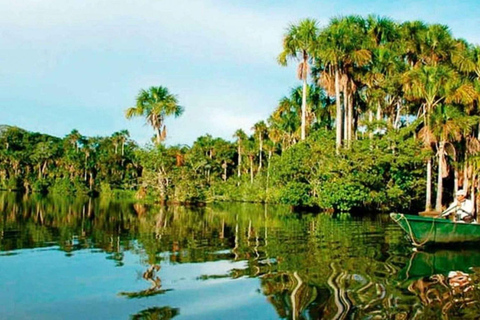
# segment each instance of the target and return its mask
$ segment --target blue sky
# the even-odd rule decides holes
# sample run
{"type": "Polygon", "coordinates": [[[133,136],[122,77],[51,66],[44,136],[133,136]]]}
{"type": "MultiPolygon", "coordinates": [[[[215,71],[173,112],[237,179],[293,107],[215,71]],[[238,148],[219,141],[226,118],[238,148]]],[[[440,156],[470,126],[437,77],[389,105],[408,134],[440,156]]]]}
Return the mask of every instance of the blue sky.
{"type": "Polygon", "coordinates": [[[394,1],[301,0],[295,1],[217,0],[0,0],[0,124],[16,125],[32,131],[38,131],[62,137],[75,128],[85,135],[108,135],[123,129],[129,130],[132,138],[142,144],[147,142],[154,134],[141,118],[129,121],[124,118],[124,109],[133,105],[139,89],[162,85],[178,96],[180,104],[186,108],[181,118],[167,120],[167,144],[190,144],[198,137],[207,133],[229,139],[238,128],[248,131],[255,122],[266,119],[276,106],[279,100],[298,84],[293,67],[283,68],[276,63],[276,57],[281,50],[281,39],[286,27],[304,18],[316,18],[321,26],[326,25],[331,17],[351,14],[387,16],[399,21],[420,19],[429,23],[440,23],[448,25],[455,37],[463,38],[472,43],[480,44],[480,0],[394,1]]]}

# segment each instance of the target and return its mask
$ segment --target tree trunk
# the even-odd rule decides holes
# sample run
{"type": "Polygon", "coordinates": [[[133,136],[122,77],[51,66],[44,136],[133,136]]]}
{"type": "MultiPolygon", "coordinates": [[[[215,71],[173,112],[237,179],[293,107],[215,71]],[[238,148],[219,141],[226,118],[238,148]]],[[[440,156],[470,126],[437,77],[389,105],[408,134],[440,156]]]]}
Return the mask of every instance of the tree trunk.
{"type": "Polygon", "coordinates": [[[166,194],[167,190],[166,189],[165,181],[162,170],[160,170],[157,177],[158,181],[159,188],[161,200],[163,202],[165,202],[167,197],[166,194]]]}
{"type": "Polygon", "coordinates": [[[458,190],[459,173],[457,168],[455,168],[454,171],[454,193],[455,195],[458,190]]]}
{"type": "Polygon", "coordinates": [[[84,181],[87,182],[87,161],[88,157],[86,153],[85,158],[85,168],[84,177],[84,181]]]}
{"type": "Polygon", "coordinates": [[[426,191],[426,198],[425,211],[431,211],[431,197],[432,169],[432,165],[430,157],[427,162],[427,172],[426,191]]]}
{"type": "Polygon", "coordinates": [[[250,172],[251,184],[253,184],[254,175],[253,170],[253,158],[252,156],[248,157],[250,158],[250,172]]]}
{"type": "Polygon", "coordinates": [[[160,145],[162,141],[162,139],[161,126],[157,127],[159,128],[155,128],[156,134],[156,141],[157,145],[160,145]]]}
{"type": "Polygon", "coordinates": [[[396,106],[396,115],[394,123],[394,129],[399,129],[400,125],[401,109],[401,105],[399,101],[397,101],[396,106]]]}
{"type": "Polygon", "coordinates": [[[228,165],[226,161],[224,160],[223,166],[224,172],[223,177],[223,181],[226,181],[227,179],[227,169],[228,165]]]}
{"type": "Polygon", "coordinates": [[[468,190],[469,186],[468,172],[469,166],[468,168],[467,155],[465,155],[464,175],[464,176],[462,188],[464,190],[468,190]]]}
{"type": "Polygon", "coordinates": [[[347,90],[345,86],[343,89],[343,141],[347,141],[348,142],[347,134],[348,128],[348,107],[347,109],[348,99],[347,90]]]}
{"type": "Polygon", "coordinates": [[[270,150],[269,149],[268,156],[267,169],[266,186],[266,194],[268,190],[269,181],[270,171],[270,164],[272,155],[272,151],[270,150]]]}
{"type": "Polygon", "coordinates": [[[41,171],[42,171],[42,176],[44,176],[47,169],[47,165],[48,163],[46,160],[43,164],[41,171]]]}
{"type": "Polygon", "coordinates": [[[373,134],[373,129],[371,125],[373,121],[373,111],[371,110],[368,111],[369,117],[369,121],[370,125],[369,136],[370,139],[373,139],[374,133],[373,134]]]}
{"type": "Polygon", "coordinates": [[[349,117],[348,100],[349,99],[346,86],[343,89],[344,114],[343,115],[343,140],[347,142],[346,146],[348,147],[348,125],[349,127],[348,121],[349,117]]]}
{"type": "Polygon", "coordinates": [[[238,154],[238,176],[240,179],[241,175],[241,153],[240,142],[239,140],[239,145],[237,150],[238,154]]]}
{"type": "Polygon", "coordinates": [[[93,189],[94,180],[93,175],[90,171],[89,176],[90,176],[89,181],[89,188],[91,192],[93,189]]]}
{"type": "Polygon", "coordinates": [[[471,200],[473,203],[474,212],[473,213],[474,221],[477,221],[477,211],[478,213],[477,206],[478,202],[476,198],[475,185],[476,187],[476,174],[473,174],[472,180],[471,195],[471,200]]]}
{"type": "Polygon", "coordinates": [[[435,209],[436,211],[441,212],[442,210],[442,206],[443,184],[443,165],[445,141],[441,141],[439,144],[438,167],[437,188],[436,204],[435,209]]]}
{"type": "Polygon", "coordinates": [[[351,94],[349,94],[348,98],[348,124],[347,137],[349,145],[350,147],[350,144],[353,138],[353,95],[351,94]]]}
{"type": "Polygon", "coordinates": [[[262,138],[260,135],[259,142],[259,163],[258,172],[259,174],[262,168],[262,156],[263,142],[262,138]]]}
{"type": "MultiPolygon", "coordinates": [[[[303,89],[302,96],[301,125],[301,141],[305,140],[306,124],[306,109],[307,101],[306,103],[307,97],[307,77],[308,76],[304,75],[303,80],[303,89]]],[[[306,61],[304,61],[304,65],[306,65],[306,61]]]]}
{"type": "Polygon", "coordinates": [[[336,148],[337,154],[338,154],[342,144],[342,119],[343,115],[340,98],[340,91],[339,74],[338,67],[335,67],[335,87],[336,109],[336,148]]]}
{"type": "Polygon", "coordinates": [[[377,104],[377,112],[376,117],[377,121],[380,121],[382,118],[381,105],[379,101],[377,104]]]}

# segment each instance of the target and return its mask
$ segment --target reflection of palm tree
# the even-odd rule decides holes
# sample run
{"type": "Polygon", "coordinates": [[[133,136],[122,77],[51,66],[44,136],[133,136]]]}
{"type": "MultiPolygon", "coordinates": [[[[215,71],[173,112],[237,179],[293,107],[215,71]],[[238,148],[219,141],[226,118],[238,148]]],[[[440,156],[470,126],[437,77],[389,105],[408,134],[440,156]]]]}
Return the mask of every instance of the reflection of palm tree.
{"type": "Polygon", "coordinates": [[[296,319],[315,318],[321,318],[322,310],[324,303],[319,299],[324,299],[328,297],[328,291],[326,290],[320,294],[317,287],[309,285],[303,281],[297,271],[292,273],[267,274],[262,277],[262,286],[263,292],[267,297],[269,301],[275,308],[279,317],[284,318],[296,319]],[[310,316],[306,317],[304,312],[308,312],[310,316]]]}
{"type": "Polygon", "coordinates": [[[132,320],[149,319],[166,320],[171,319],[178,315],[179,313],[179,309],[177,308],[172,308],[168,306],[164,306],[166,307],[156,307],[150,308],[143,310],[136,314],[132,316],[131,317],[132,320]]]}
{"type": "MultiPolygon", "coordinates": [[[[238,254],[239,242],[239,238],[238,233],[239,229],[238,222],[236,222],[235,227],[235,237],[234,241],[235,245],[231,252],[233,252],[235,256],[234,261],[237,261],[239,256],[238,254]]],[[[238,218],[238,214],[236,217],[236,221],[238,218]]]]}
{"type": "Polygon", "coordinates": [[[297,284],[292,292],[290,296],[292,307],[292,319],[295,320],[297,319],[299,311],[297,308],[297,304],[296,302],[297,296],[296,298],[297,293],[301,286],[302,286],[303,282],[296,271],[293,274],[294,277],[297,283],[297,284]]]}
{"type": "Polygon", "coordinates": [[[467,274],[460,271],[452,271],[446,276],[439,274],[435,274],[431,276],[415,280],[408,287],[409,291],[417,295],[424,306],[435,304],[442,306],[442,313],[446,315],[454,313],[457,309],[466,310],[472,302],[476,301],[477,299],[474,285],[470,276],[467,274]],[[450,309],[455,308],[455,310],[450,309]]]}
{"type": "Polygon", "coordinates": [[[146,280],[152,283],[152,285],[151,289],[160,288],[161,286],[161,282],[160,278],[155,274],[161,269],[160,265],[154,264],[155,265],[151,265],[143,274],[142,277],[146,280]]]}
{"type": "Polygon", "coordinates": [[[328,280],[328,284],[332,289],[334,293],[334,301],[337,308],[337,312],[333,319],[345,319],[349,312],[351,308],[351,303],[349,299],[346,294],[344,287],[341,283],[342,280],[345,276],[345,272],[338,272],[334,262],[333,261],[330,265],[332,273],[328,280]]]}
{"type": "Polygon", "coordinates": [[[142,278],[151,283],[150,288],[137,292],[122,292],[118,294],[122,296],[126,296],[129,298],[139,298],[162,294],[172,289],[165,290],[161,288],[161,280],[157,273],[161,268],[158,264],[153,264],[142,274],[142,278]]]}

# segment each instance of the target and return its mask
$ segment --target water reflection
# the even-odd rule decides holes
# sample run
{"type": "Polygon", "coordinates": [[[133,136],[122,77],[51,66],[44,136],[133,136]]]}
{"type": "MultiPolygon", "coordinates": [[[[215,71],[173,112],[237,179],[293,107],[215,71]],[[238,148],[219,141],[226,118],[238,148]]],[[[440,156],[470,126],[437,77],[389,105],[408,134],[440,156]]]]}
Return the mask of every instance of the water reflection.
{"type": "Polygon", "coordinates": [[[140,312],[136,314],[131,317],[132,320],[149,319],[167,320],[173,318],[179,314],[179,309],[177,308],[165,307],[158,308],[160,307],[152,307],[154,308],[149,308],[140,312]]]}
{"type": "Polygon", "coordinates": [[[149,266],[145,272],[143,272],[142,277],[145,280],[150,283],[150,288],[136,292],[120,292],[119,295],[121,296],[125,296],[129,298],[142,298],[166,293],[166,292],[172,290],[170,289],[166,290],[162,289],[162,283],[160,278],[157,273],[161,269],[160,265],[156,264],[149,266]]]}
{"type": "Polygon", "coordinates": [[[480,267],[480,251],[473,248],[453,248],[449,249],[433,248],[426,251],[413,251],[406,267],[401,272],[400,277],[408,279],[423,277],[438,274],[446,275],[451,271],[471,272],[472,268],[480,267]]]}
{"type": "MultiPolygon", "coordinates": [[[[92,296],[118,314],[105,316],[107,307],[87,308],[92,318],[120,318],[128,315],[132,318],[166,319],[181,316],[202,318],[317,319],[387,319],[474,318],[480,315],[477,267],[480,262],[480,251],[473,249],[452,251],[412,252],[401,231],[385,217],[357,219],[322,214],[293,215],[286,207],[232,204],[223,204],[200,208],[165,207],[103,199],[64,199],[25,197],[0,193],[0,266],[4,272],[5,289],[0,289],[0,299],[21,304],[27,292],[19,292],[11,299],[7,290],[19,290],[23,282],[34,281],[32,276],[22,280],[6,281],[14,275],[13,264],[29,258],[28,249],[41,248],[58,250],[70,260],[55,260],[70,267],[76,265],[75,274],[68,277],[85,279],[80,283],[72,282],[70,286],[83,288],[75,303],[81,306],[87,296],[92,296]],[[101,284],[102,296],[98,291],[89,281],[101,284]],[[16,253],[16,260],[6,260],[16,253]]],[[[20,317],[15,309],[0,310],[0,317],[20,317]]],[[[60,274],[48,277],[52,283],[66,270],[53,269],[60,274]]],[[[62,291],[48,293],[63,302],[62,291]]],[[[35,259],[41,260],[44,253],[35,251],[35,259]]],[[[50,316],[55,312],[54,305],[44,313],[50,316]]]]}
{"type": "Polygon", "coordinates": [[[459,318],[464,319],[477,319],[480,314],[479,304],[480,296],[478,285],[480,281],[480,252],[472,248],[456,249],[437,249],[425,251],[414,251],[404,269],[400,272],[399,277],[407,287],[408,291],[418,297],[420,303],[417,312],[423,316],[436,316],[440,313],[443,319],[459,318]]]}

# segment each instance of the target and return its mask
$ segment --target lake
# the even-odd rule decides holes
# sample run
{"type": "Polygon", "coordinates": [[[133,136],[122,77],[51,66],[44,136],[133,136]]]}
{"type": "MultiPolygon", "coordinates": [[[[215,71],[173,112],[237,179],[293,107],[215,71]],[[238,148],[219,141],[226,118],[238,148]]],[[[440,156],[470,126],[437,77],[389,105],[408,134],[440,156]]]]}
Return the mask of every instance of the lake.
{"type": "Polygon", "coordinates": [[[110,199],[76,199],[29,196],[0,192],[0,319],[338,319],[478,319],[480,315],[480,250],[472,248],[413,250],[403,232],[385,215],[354,217],[347,214],[297,214],[282,206],[229,203],[210,205],[200,208],[176,206],[165,207],[110,199]]]}

